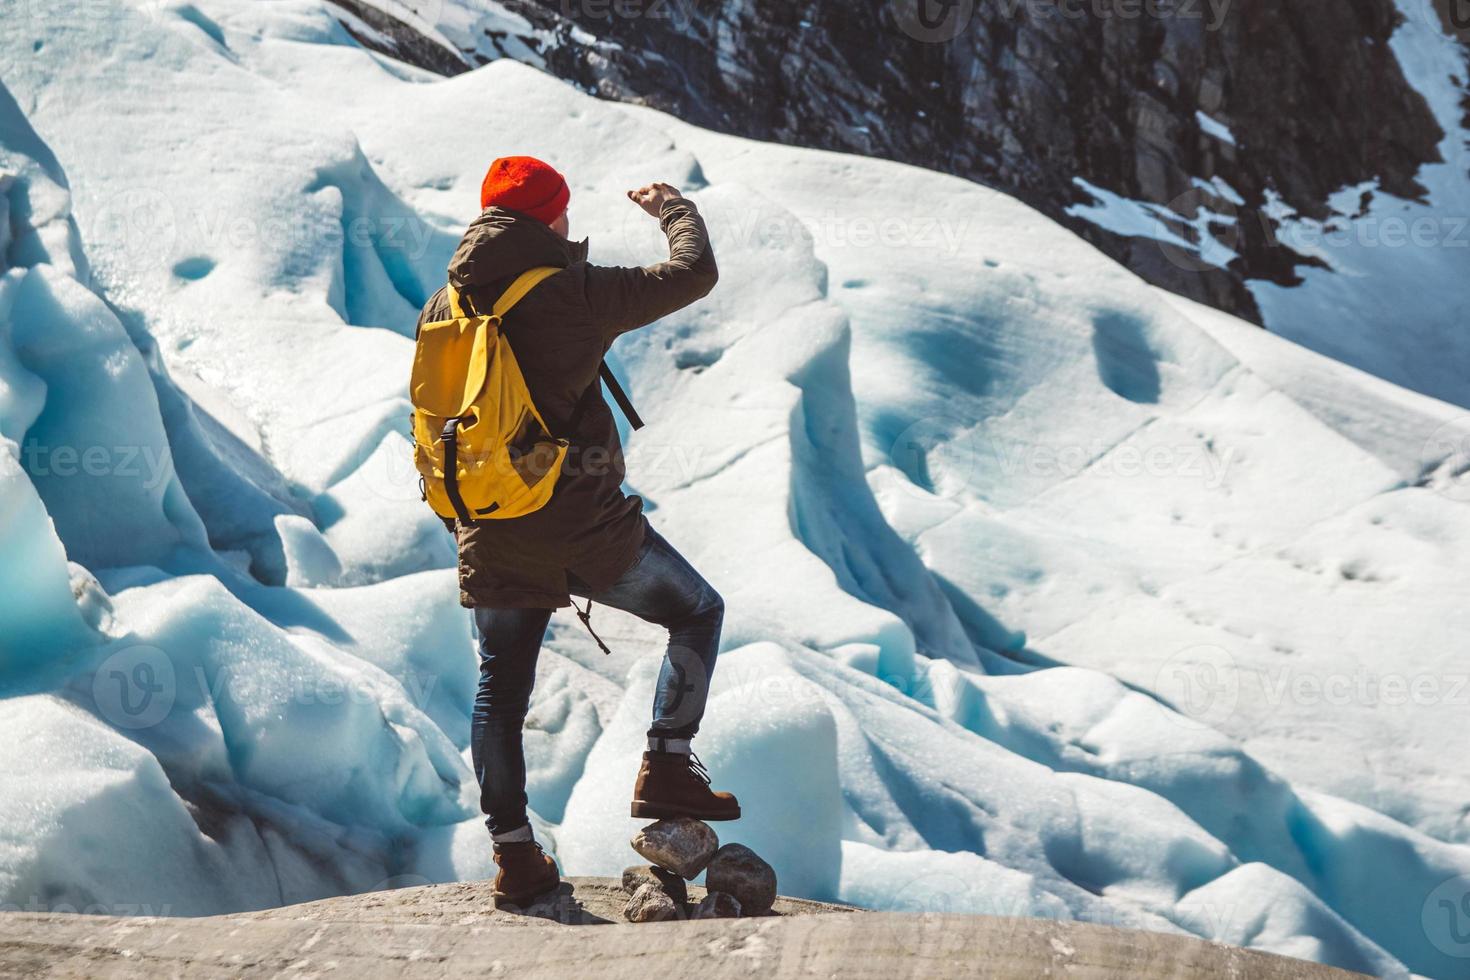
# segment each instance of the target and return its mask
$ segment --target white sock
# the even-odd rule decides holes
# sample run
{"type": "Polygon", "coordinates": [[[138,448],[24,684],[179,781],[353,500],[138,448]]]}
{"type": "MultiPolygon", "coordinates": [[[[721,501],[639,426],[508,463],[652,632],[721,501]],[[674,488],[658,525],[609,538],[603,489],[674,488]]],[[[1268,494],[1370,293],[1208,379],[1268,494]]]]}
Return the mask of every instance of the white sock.
{"type": "Polygon", "coordinates": [[[521,827],[507,832],[491,834],[492,840],[495,844],[533,841],[534,837],[531,826],[527,823],[521,827]]]}
{"type": "Polygon", "coordinates": [[[687,738],[669,738],[658,736],[648,736],[648,750],[653,751],[677,753],[688,755],[691,751],[691,740],[687,738]]]}

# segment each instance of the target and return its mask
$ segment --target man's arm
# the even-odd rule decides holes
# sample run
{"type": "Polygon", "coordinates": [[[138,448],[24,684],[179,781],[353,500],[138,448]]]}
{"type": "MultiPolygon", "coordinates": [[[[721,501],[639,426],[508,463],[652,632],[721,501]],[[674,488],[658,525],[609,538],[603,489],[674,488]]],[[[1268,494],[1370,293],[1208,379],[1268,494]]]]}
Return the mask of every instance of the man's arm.
{"type": "Polygon", "coordinates": [[[591,312],[603,330],[605,343],[610,343],[618,334],[641,327],[688,305],[708,294],[719,277],[704,221],[694,205],[669,184],[656,184],[628,193],[629,198],[658,220],[669,240],[669,260],[646,268],[603,267],[587,266],[586,296],[591,312]]]}

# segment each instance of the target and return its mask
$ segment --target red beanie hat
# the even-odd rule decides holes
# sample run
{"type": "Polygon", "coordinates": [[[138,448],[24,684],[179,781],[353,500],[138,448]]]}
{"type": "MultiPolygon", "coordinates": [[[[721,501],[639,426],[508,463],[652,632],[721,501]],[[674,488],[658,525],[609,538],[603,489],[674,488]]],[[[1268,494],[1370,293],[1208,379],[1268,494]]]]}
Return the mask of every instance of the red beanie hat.
{"type": "Polygon", "coordinates": [[[533,157],[515,156],[496,159],[491,165],[482,183],[481,196],[482,208],[497,206],[525,213],[549,225],[565,211],[570,197],[569,187],[561,174],[547,164],[533,157]]]}

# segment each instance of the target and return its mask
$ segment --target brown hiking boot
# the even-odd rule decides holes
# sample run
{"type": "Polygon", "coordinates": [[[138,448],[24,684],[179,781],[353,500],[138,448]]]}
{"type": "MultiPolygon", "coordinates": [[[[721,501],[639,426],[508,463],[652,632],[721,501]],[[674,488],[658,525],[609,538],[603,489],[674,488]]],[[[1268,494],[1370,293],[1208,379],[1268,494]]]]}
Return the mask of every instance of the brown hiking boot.
{"type": "Polygon", "coordinates": [[[555,861],[543,852],[540,845],[534,841],[503,842],[494,845],[494,859],[499,868],[493,887],[493,899],[496,907],[521,906],[533,899],[556,888],[560,882],[559,870],[555,861]]]}
{"type": "Polygon", "coordinates": [[[711,791],[709,773],[694,755],[675,752],[646,751],[636,780],[631,811],[633,817],[657,819],[687,817],[710,821],[737,820],[741,814],[738,802],[730,793],[711,791]]]}

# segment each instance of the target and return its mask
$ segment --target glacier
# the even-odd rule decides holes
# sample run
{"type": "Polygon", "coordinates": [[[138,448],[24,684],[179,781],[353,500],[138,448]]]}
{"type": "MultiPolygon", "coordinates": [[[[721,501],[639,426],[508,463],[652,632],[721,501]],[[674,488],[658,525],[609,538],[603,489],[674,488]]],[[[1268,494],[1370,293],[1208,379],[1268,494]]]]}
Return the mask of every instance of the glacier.
{"type": "MultiPolygon", "coordinates": [[[[908,166],[709,134],[652,111],[601,102],[511,60],[445,80],[363,50],[320,0],[97,0],[73,11],[26,5],[0,23],[0,581],[0,907],[203,915],[425,881],[483,877],[492,869],[466,748],[476,668],[467,614],[456,604],[452,542],[419,498],[408,450],[406,382],[416,307],[439,285],[488,159],[512,151],[549,158],[572,180],[571,227],[605,264],[656,258],[658,231],[621,193],[654,176],[684,188],[707,215],[723,273],[707,301],[620,340],[612,355],[650,425],[626,438],[630,481],[657,525],[727,597],[726,635],[699,752],[748,813],[720,832],[767,855],[789,894],[902,910],[1050,916],[1193,934],[1388,976],[1464,974],[1453,904],[1470,894],[1464,582],[1470,570],[1469,422],[1461,411],[1149,286],[1062,228],[1001,193],[908,166]]],[[[570,874],[615,874],[628,862],[626,809],[661,637],[643,623],[602,610],[613,655],[604,657],[567,614],[553,618],[528,727],[529,791],[536,829],[570,874]]]]}

